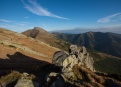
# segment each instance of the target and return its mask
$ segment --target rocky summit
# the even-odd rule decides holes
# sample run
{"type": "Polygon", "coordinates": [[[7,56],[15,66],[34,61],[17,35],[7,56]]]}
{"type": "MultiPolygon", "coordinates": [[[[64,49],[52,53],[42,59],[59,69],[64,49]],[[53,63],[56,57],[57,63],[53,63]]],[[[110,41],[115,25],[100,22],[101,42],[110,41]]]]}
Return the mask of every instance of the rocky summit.
{"type": "Polygon", "coordinates": [[[47,66],[42,67],[37,70],[40,73],[37,73],[34,75],[28,72],[29,73],[23,72],[24,73],[14,71],[7,75],[0,78],[0,83],[1,87],[121,87],[121,81],[113,77],[110,77],[108,74],[99,72],[96,71],[93,65],[94,63],[93,58],[90,56],[85,47],[78,47],[75,45],[71,45],[69,49],[69,52],[62,51],[58,51],[54,53],[52,60],[52,64],[50,64],[47,66]]]}

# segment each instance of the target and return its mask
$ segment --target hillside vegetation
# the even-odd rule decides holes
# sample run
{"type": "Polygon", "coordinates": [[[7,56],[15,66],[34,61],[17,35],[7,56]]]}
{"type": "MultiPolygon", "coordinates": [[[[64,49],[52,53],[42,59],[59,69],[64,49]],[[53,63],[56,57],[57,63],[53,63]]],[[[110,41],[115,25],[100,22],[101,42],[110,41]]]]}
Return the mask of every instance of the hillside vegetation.
{"type": "Polygon", "coordinates": [[[66,34],[58,33],[54,33],[58,38],[69,42],[73,44],[75,44],[79,46],[84,46],[90,49],[98,51],[109,54],[114,56],[121,57],[121,35],[119,34],[109,33],[93,32],[86,32],[88,33],[78,34],[66,34]]]}

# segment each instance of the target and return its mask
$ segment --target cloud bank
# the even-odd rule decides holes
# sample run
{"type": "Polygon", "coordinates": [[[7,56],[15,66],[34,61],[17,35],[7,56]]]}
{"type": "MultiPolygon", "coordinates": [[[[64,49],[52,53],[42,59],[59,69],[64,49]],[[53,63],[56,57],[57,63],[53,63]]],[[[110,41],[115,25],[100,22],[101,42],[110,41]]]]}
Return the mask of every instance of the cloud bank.
{"type": "Polygon", "coordinates": [[[70,20],[67,18],[65,18],[54,14],[45,9],[36,2],[36,0],[21,0],[23,3],[26,9],[34,14],[41,16],[45,16],[57,18],[61,19],[70,20]]]}
{"type": "Polygon", "coordinates": [[[113,21],[117,21],[121,20],[121,13],[115,13],[117,14],[113,14],[109,16],[102,18],[97,20],[98,23],[105,23],[113,21]]]}

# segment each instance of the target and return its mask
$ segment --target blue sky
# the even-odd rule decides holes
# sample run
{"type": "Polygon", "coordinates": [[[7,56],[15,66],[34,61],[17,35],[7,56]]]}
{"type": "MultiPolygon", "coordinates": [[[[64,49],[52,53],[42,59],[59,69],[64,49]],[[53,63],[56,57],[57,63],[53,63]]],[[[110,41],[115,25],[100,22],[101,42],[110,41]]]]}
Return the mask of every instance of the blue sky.
{"type": "Polygon", "coordinates": [[[40,27],[43,28],[48,31],[56,30],[73,29],[78,28],[85,29],[94,28],[92,29],[105,28],[116,28],[121,29],[121,0],[0,0],[0,27],[12,30],[17,32],[21,32],[27,30],[27,29],[31,29],[36,26],[36,27],[40,27]]]}

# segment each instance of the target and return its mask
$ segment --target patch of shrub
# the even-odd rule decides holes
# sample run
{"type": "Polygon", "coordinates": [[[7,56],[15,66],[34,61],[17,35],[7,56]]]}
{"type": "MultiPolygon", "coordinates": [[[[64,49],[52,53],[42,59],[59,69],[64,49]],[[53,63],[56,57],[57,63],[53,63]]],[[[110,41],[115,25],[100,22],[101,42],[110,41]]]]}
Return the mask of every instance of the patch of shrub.
{"type": "Polygon", "coordinates": [[[13,45],[9,45],[9,47],[13,48],[17,48],[13,45]]]}
{"type": "Polygon", "coordinates": [[[4,45],[4,43],[2,41],[0,44],[4,45]]]}

